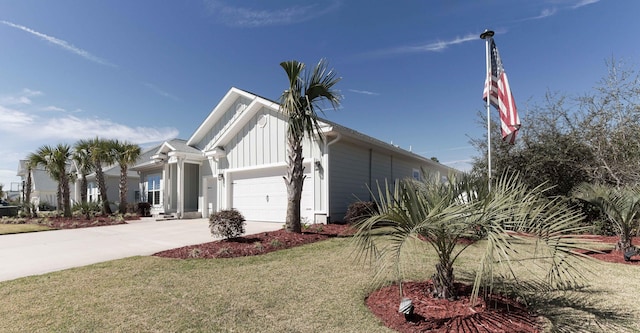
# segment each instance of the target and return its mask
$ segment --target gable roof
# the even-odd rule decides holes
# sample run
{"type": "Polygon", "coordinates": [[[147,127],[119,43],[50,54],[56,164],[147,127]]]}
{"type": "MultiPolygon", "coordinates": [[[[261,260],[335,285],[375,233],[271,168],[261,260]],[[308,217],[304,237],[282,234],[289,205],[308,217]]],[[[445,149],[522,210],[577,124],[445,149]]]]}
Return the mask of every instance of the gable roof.
{"type": "MultiPolygon", "coordinates": [[[[185,144],[190,147],[196,144],[205,137],[210,129],[222,116],[226,109],[232,106],[239,97],[243,97],[251,100],[250,104],[235,118],[231,120],[229,126],[223,129],[219,137],[206,148],[211,149],[217,146],[226,144],[227,140],[235,135],[234,128],[240,128],[263,107],[267,107],[279,111],[280,106],[277,102],[238,88],[232,87],[218,104],[211,112],[207,118],[198,128],[185,144]]],[[[324,135],[336,134],[350,139],[353,141],[366,143],[407,157],[423,161],[425,164],[447,169],[454,172],[459,172],[455,169],[425,157],[406,150],[397,146],[382,141],[357,131],[322,118],[318,118],[319,124],[324,135]]]]}

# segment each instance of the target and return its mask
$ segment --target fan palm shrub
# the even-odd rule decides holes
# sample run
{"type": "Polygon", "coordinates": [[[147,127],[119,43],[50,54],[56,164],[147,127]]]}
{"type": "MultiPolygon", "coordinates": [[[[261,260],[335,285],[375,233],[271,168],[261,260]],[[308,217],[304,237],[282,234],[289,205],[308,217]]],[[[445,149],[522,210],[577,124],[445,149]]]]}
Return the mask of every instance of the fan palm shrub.
{"type": "Polygon", "coordinates": [[[485,179],[466,175],[450,175],[445,182],[436,176],[426,177],[420,181],[409,179],[399,180],[392,186],[388,184],[378,188],[377,202],[378,210],[355,224],[356,230],[355,238],[360,258],[371,259],[378,265],[378,278],[383,276],[382,272],[391,269],[398,274],[398,279],[402,280],[402,265],[404,256],[414,254],[409,245],[415,242],[425,242],[436,251],[438,258],[432,278],[434,289],[430,291],[435,297],[452,299],[456,297],[454,264],[461,253],[470,246],[468,242],[459,242],[465,238],[483,238],[483,254],[478,260],[472,296],[474,302],[482,287],[491,288],[496,279],[511,278],[516,281],[513,265],[526,262],[547,265],[548,274],[533,285],[557,288],[567,288],[581,284],[582,275],[572,258],[577,257],[574,250],[584,248],[582,243],[566,234],[580,233],[586,228],[580,224],[583,218],[581,213],[570,208],[564,199],[549,199],[543,194],[550,188],[542,186],[528,189],[517,174],[503,174],[489,190],[485,179]],[[522,253],[517,253],[513,243],[534,237],[536,249],[530,252],[531,261],[522,261],[522,253]]]}
{"type": "Polygon", "coordinates": [[[574,190],[574,196],[591,204],[599,209],[613,226],[619,238],[615,248],[625,253],[632,249],[632,239],[634,230],[639,227],[640,219],[640,186],[630,186],[616,187],[586,183],[583,183],[574,190]]]}

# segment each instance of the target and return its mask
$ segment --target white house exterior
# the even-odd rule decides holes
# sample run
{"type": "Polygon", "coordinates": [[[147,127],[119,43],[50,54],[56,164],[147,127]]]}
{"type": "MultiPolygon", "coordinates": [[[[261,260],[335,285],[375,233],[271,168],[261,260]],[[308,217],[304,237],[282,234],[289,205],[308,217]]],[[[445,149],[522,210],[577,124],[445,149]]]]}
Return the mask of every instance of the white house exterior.
{"type": "MultiPolygon", "coordinates": [[[[41,204],[46,204],[52,207],[56,207],[57,203],[57,188],[58,184],[56,180],[53,180],[47,171],[43,167],[39,166],[38,167],[31,169],[31,203],[37,207],[41,204]]],[[[20,160],[19,163],[17,174],[21,179],[22,187],[24,192],[28,175],[27,160],[20,160]]]]}
{"type": "MultiPolygon", "coordinates": [[[[117,163],[112,165],[103,167],[103,172],[105,183],[107,190],[107,197],[110,202],[119,202],[120,200],[119,190],[120,176],[120,167],[117,163]]],[[[128,171],[127,188],[127,203],[135,203],[147,200],[141,200],[139,189],[139,185],[140,179],[138,173],[133,171],[128,171]]],[[[92,202],[99,202],[100,198],[100,193],[95,172],[87,175],[87,201],[92,202]]],[[[81,174],[74,170],[77,170],[74,162],[74,169],[71,170],[76,172],[76,181],[73,185],[71,198],[72,202],[81,202],[81,174]]]]}
{"type": "MultiPolygon", "coordinates": [[[[152,205],[152,214],[172,214],[180,218],[205,217],[216,211],[233,208],[238,210],[250,221],[269,221],[281,223],[285,221],[287,198],[283,177],[286,172],[286,142],[287,120],[275,102],[233,87],[218,104],[188,140],[173,139],[143,153],[137,165],[131,168],[140,174],[140,192],[152,205]]],[[[305,176],[301,206],[301,215],[305,221],[323,223],[342,220],[350,204],[358,200],[370,200],[369,186],[406,177],[419,177],[422,169],[446,175],[455,170],[431,160],[320,118],[320,125],[324,140],[317,138],[305,138],[303,145],[305,176]]]]}

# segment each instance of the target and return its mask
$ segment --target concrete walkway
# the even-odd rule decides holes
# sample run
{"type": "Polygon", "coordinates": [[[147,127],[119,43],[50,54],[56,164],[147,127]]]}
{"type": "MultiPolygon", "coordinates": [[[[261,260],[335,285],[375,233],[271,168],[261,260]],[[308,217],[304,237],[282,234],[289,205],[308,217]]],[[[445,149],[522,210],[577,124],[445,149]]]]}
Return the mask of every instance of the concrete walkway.
{"type": "MultiPolygon", "coordinates": [[[[184,246],[205,243],[215,240],[210,233],[207,219],[155,221],[151,217],[120,225],[4,235],[0,235],[0,282],[27,276],[35,275],[117,259],[140,255],[149,255],[161,251],[184,246]]],[[[246,222],[246,234],[252,234],[280,229],[283,223],[253,222],[246,222]]]]}

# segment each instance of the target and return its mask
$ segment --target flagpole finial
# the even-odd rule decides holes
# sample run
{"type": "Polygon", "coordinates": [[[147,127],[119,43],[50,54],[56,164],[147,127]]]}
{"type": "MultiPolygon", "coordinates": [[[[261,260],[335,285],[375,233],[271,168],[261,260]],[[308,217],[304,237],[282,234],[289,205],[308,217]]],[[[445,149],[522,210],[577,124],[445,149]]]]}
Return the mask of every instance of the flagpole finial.
{"type": "Polygon", "coordinates": [[[485,30],[480,36],[481,39],[485,39],[493,37],[495,33],[491,30],[485,30]]]}

